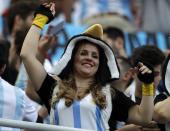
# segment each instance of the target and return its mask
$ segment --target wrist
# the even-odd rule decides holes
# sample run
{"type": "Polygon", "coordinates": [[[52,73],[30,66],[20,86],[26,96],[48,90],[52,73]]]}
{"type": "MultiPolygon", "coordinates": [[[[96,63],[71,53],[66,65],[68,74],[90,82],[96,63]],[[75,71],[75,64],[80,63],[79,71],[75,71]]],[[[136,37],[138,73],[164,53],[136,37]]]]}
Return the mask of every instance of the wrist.
{"type": "Polygon", "coordinates": [[[46,16],[42,14],[36,14],[36,17],[34,19],[32,24],[37,26],[42,29],[43,29],[46,23],[48,22],[49,18],[46,16]]]}
{"type": "Polygon", "coordinates": [[[142,83],[142,96],[154,96],[155,91],[153,83],[147,84],[146,83],[142,83]]]}

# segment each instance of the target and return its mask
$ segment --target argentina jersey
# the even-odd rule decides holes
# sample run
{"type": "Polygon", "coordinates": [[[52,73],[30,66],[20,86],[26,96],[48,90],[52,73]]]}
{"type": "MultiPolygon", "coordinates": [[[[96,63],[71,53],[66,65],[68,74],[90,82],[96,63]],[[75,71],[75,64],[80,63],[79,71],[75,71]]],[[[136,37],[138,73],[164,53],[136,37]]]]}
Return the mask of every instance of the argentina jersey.
{"type": "MultiPolygon", "coordinates": [[[[11,85],[0,77],[0,112],[0,118],[16,120],[17,120],[36,121],[37,117],[37,112],[35,108],[32,103],[32,102],[25,94],[25,92],[17,87],[11,85]]],[[[21,129],[13,128],[4,127],[0,127],[0,131],[21,131],[21,129]]]]}
{"type": "Polygon", "coordinates": [[[93,130],[98,131],[105,131],[109,130],[108,122],[111,112],[112,108],[111,99],[110,88],[108,87],[104,87],[106,88],[103,88],[104,93],[106,94],[107,106],[106,108],[101,110],[94,102],[91,94],[89,94],[79,101],[78,100],[73,102],[73,103],[70,107],[66,107],[65,104],[65,99],[60,99],[60,101],[56,104],[53,112],[54,117],[53,124],[62,126],[78,128],[85,129],[93,130]]]}

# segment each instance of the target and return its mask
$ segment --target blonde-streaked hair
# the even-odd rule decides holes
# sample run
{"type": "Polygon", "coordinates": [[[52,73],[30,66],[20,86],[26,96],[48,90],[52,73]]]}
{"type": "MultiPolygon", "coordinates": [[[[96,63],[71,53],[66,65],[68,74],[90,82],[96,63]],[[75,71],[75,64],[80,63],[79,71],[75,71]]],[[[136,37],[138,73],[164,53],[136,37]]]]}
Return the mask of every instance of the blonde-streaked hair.
{"type": "Polygon", "coordinates": [[[88,93],[91,93],[94,101],[98,106],[102,109],[106,108],[106,97],[104,93],[102,91],[102,86],[95,83],[91,83],[88,87],[84,88],[80,88],[79,92],[77,94],[77,88],[76,86],[74,77],[71,74],[68,80],[60,80],[62,79],[57,80],[57,84],[55,88],[54,89],[52,98],[51,102],[51,106],[54,107],[57,102],[59,102],[60,99],[63,98],[65,99],[65,104],[67,107],[71,106],[71,105],[74,101],[75,100],[80,100],[85,97],[88,93]]]}

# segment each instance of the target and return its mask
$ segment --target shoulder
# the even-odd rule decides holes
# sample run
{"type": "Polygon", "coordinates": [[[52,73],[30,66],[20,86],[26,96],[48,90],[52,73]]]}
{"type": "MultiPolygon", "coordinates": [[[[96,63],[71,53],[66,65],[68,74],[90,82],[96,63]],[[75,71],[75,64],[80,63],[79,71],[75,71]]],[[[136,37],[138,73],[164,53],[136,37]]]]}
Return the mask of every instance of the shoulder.
{"type": "Polygon", "coordinates": [[[18,87],[12,85],[6,81],[2,79],[1,78],[1,83],[2,85],[5,89],[6,92],[7,90],[13,92],[17,92],[15,93],[20,94],[20,97],[22,94],[22,97],[25,93],[23,90],[18,87]]]}
{"type": "Polygon", "coordinates": [[[5,86],[5,88],[11,88],[15,87],[3,79],[1,77],[1,82],[2,86],[5,86]]]}

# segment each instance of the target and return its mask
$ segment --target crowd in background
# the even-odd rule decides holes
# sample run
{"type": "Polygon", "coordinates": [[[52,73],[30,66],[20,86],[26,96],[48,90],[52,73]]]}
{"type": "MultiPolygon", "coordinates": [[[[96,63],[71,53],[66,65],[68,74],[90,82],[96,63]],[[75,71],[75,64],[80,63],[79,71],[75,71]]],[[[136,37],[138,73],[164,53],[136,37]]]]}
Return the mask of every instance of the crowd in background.
{"type": "MultiPolygon", "coordinates": [[[[125,48],[126,44],[125,32],[134,33],[141,31],[152,33],[162,32],[169,34],[170,32],[170,0],[1,0],[0,3],[0,95],[2,96],[0,99],[0,118],[4,118],[44,123],[50,124],[48,110],[37,93],[32,87],[33,87],[32,83],[27,74],[22,60],[20,56],[22,45],[35,16],[34,11],[39,5],[45,2],[55,2],[55,18],[48,24],[47,24],[41,33],[41,37],[39,43],[39,53],[36,58],[42,63],[47,72],[55,74],[56,52],[62,54],[66,43],[62,42],[71,39],[69,37],[82,32],[76,32],[76,27],[80,29],[81,26],[83,29],[94,24],[101,24],[103,28],[103,39],[112,49],[116,58],[120,73],[120,79],[112,82],[112,85],[118,90],[122,92],[140,106],[142,98],[141,82],[131,69],[140,61],[153,69],[154,73],[154,78],[153,82],[156,89],[154,96],[154,101],[155,105],[154,110],[153,121],[149,124],[145,126],[122,122],[122,121],[109,120],[110,130],[131,131],[136,131],[140,130],[149,131],[170,131],[170,126],[169,105],[169,93],[164,85],[165,81],[164,77],[167,66],[165,63],[169,60],[169,49],[162,50],[155,46],[148,43],[143,43],[143,45],[139,47],[135,47],[130,56],[127,53],[125,48]],[[72,30],[68,32],[64,28],[67,26],[72,26],[72,30]],[[59,39],[61,31],[63,36],[64,40],[59,39]],[[61,44],[62,50],[57,46],[61,44]],[[14,112],[10,110],[14,108],[14,112]]],[[[10,131],[11,129],[4,127],[0,127],[0,130],[5,131],[10,131]]]]}

